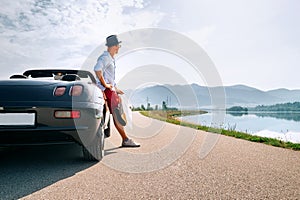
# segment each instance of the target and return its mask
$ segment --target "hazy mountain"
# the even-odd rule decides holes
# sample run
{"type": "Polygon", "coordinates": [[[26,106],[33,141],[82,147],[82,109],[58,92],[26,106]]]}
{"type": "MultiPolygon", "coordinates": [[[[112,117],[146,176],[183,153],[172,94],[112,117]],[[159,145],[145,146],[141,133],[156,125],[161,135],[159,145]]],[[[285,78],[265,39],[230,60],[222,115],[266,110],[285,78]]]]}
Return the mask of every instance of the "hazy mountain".
{"type": "Polygon", "coordinates": [[[267,91],[267,93],[271,95],[277,97],[281,97],[279,98],[283,99],[288,102],[292,102],[299,101],[300,94],[300,90],[291,90],[285,89],[281,88],[283,89],[279,89],[267,91]]]}
{"type": "Polygon", "coordinates": [[[125,92],[130,95],[130,103],[136,107],[142,105],[147,106],[147,102],[152,106],[157,105],[161,106],[163,101],[167,103],[169,107],[188,107],[193,108],[202,107],[212,107],[211,98],[210,94],[214,94],[214,101],[222,97],[222,91],[225,92],[226,107],[235,106],[247,106],[266,105],[270,105],[278,103],[282,103],[300,101],[300,90],[293,90],[281,89],[266,91],[262,91],[258,89],[243,85],[239,85],[219,87],[206,87],[195,84],[189,85],[158,85],[144,88],[133,91],[131,89],[125,92]]]}

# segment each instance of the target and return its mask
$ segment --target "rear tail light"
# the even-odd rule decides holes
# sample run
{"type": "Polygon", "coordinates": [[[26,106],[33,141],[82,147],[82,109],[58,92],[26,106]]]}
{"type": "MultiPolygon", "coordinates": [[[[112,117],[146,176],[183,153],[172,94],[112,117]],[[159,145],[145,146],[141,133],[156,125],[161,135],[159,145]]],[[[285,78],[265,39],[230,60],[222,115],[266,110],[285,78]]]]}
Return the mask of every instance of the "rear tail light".
{"type": "Polygon", "coordinates": [[[71,87],[70,92],[70,96],[80,96],[82,94],[83,90],[83,86],[81,85],[75,85],[71,87]]]}
{"type": "Polygon", "coordinates": [[[66,88],[67,87],[56,87],[54,90],[54,96],[61,96],[65,94],[66,88]]]}
{"type": "Polygon", "coordinates": [[[72,119],[76,119],[80,118],[81,114],[80,111],[76,110],[73,110],[69,111],[55,111],[54,115],[56,119],[57,118],[61,118],[72,119]]]}
{"type": "MultiPolygon", "coordinates": [[[[81,85],[75,85],[71,87],[69,93],[70,96],[80,96],[82,94],[83,90],[83,86],[81,85]]],[[[54,96],[62,96],[64,95],[66,91],[66,87],[64,86],[58,86],[60,87],[56,87],[54,90],[54,96]]]]}

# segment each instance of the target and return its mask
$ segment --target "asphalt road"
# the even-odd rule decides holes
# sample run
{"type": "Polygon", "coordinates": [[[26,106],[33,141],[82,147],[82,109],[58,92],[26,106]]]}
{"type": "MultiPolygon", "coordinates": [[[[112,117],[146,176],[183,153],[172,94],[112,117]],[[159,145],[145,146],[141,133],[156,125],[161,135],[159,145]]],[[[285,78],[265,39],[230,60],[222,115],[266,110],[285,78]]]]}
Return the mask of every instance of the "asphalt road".
{"type": "Polygon", "coordinates": [[[300,152],[278,148],[219,135],[204,132],[165,123],[144,117],[135,112],[133,116],[134,122],[132,129],[128,128],[128,134],[142,145],[139,149],[119,148],[121,141],[117,133],[113,130],[112,136],[106,139],[105,158],[100,162],[85,162],[82,158],[81,149],[78,145],[33,147],[6,149],[1,149],[0,154],[1,163],[0,168],[0,199],[300,199],[300,152]]]}

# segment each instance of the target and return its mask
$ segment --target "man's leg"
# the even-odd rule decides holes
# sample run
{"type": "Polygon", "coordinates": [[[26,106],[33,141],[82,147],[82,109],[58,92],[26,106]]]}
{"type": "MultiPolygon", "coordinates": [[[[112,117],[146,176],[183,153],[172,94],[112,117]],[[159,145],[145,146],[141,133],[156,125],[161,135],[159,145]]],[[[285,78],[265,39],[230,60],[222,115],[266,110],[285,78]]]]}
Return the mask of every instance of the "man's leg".
{"type": "Polygon", "coordinates": [[[113,118],[114,124],[119,133],[122,138],[122,146],[125,147],[140,147],[140,145],[135,143],[133,140],[128,138],[124,129],[124,126],[121,125],[118,120],[114,111],[114,110],[117,106],[120,100],[120,99],[116,93],[115,91],[107,90],[105,90],[105,93],[108,101],[109,108],[113,116],[113,118]]]}
{"type": "Polygon", "coordinates": [[[128,138],[125,131],[123,126],[121,125],[115,117],[113,113],[113,119],[115,126],[122,138],[122,147],[140,147],[140,144],[136,143],[131,139],[128,138]]]}
{"type": "Polygon", "coordinates": [[[120,135],[121,136],[123,141],[127,139],[128,139],[128,138],[125,131],[123,126],[120,124],[116,118],[115,113],[112,113],[113,117],[114,124],[120,135]]]}
{"type": "Polygon", "coordinates": [[[115,91],[114,91],[107,89],[106,89],[104,93],[105,93],[107,100],[107,101],[110,111],[113,116],[113,121],[116,128],[121,136],[123,141],[127,139],[128,138],[126,134],[123,126],[118,122],[116,114],[114,111],[118,104],[120,100],[118,96],[115,91]]]}

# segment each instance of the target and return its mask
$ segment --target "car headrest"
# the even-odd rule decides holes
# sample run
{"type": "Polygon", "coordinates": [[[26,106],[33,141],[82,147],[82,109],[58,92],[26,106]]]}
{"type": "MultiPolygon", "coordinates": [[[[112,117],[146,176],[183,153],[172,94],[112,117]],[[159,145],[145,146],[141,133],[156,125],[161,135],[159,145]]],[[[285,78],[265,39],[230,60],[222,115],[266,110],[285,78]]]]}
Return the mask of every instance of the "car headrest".
{"type": "Polygon", "coordinates": [[[69,74],[62,76],[61,80],[66,81],[75,81],[80,80],[80,77],[76,74],[69,74]]]}
{"type": "Polygon", "coordinates": [[[27,77],[28,76],[18,74],[10,76],[10,79],[26,79],[27,77]]]}

